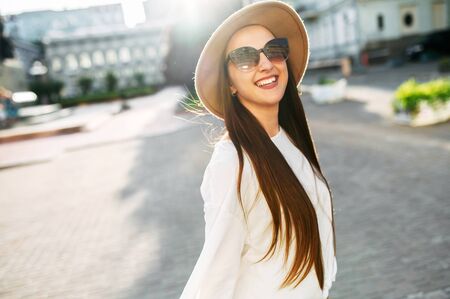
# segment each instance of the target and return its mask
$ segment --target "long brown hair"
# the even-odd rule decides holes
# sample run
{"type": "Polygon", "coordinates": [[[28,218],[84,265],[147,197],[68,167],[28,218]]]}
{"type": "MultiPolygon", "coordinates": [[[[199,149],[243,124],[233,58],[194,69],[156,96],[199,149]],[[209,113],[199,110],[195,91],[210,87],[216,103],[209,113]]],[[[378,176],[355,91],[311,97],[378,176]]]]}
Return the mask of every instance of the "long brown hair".
{"type": "MultiPolygon", "coordinates": [[[[222,105],[225,125],[227,132],[237,151],[239,162],[239,170],[237,188],[241,207],[244,207],[241,195],[241,184],[243,168],[243,150],[248,154],[256,174],[261,189],[273,217],[272,242],[268,251],[259,261],[264,260],[268,255],[273,256],[278,245],[282,245],[280,234],[285,237],[285,257],[284,261],[286,265],[291,242],[296,246],[296,252],[289,272],[280,286],[284,288],[295,283],[296,288],[306,277],[314,264],[321,290],[324,284],[324,271],[318,223],[315,210],[305,190],[288,164],[285,159],[259,121],[236,97],[230,94],[229,79],[226,66],[220,71],[217,95],[222,105]]],[[[279,112],[278,116],[279,124],[286,132],[295,145],[305,156],[310,163],[314,172],[326,185],[330,193],[332,214],[334,210],[332,197],[329,185],[322,173],[303,107],[288,60],[288,81],[285,93],[279,104],[279,112]]],[[[336,251],[334,216],[332,215],[333,243],[335,255],[336,251]]]]}

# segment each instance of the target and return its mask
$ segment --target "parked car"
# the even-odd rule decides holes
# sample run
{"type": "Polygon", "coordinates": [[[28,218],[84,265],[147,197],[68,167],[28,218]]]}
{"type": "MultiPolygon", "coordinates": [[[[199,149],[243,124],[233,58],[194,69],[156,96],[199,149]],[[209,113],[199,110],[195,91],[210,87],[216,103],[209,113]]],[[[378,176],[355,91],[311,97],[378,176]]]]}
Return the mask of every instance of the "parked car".
{"type": "Polygon", "coordinates": [[[420,41],[409,46],[405,49],[405,53],[409,60],[415,61],[420,60],[428,60],[442,56],[446,56],[450,55],[450,29],[446,29],[448,30],[443,30],[434,32],[423,37],[420,41]]]}

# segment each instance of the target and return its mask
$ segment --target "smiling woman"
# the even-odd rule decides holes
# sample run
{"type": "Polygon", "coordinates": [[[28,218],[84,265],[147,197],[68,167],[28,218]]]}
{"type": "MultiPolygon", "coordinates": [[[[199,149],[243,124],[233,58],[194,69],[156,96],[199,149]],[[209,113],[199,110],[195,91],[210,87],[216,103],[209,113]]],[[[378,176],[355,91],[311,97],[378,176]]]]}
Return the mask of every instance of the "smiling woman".
{"type": "Polygon", "coordinates": [[[250,298],[291,299],[295,298],[326,299],[337,272],[336,249],[332,197],[328,182],[323,176],[297,87],[305,72],[309,54],[309,42],[303,22],[290,6],[278,1],[263,1],[245,7],[228,17],[211,36],[200,55],[195,74],[195,85],[198,97],[211,114],[224,121],[227,131],[215,145],[211,159],[206,168],[200,190],[204,201],[205,239],[202,251],[180,299],[198,299],[223,298],[246,299],[250,298]]]}
{"type": "MultiPolygon", "coordinates": [[[[288,46],[286,38],[282,38],[276,39],[270,31],[264,27],[259,25],[252,25],[243,28],[236,32],[229,41],[226,51],[228,53],[226,61],[228,64],[226,68],[230,81],[230,88],[231,92],[234,96],[238,95],[240,102],[259,119],[267,119],[270,112],[272,120],[276,120],[278,112],[278,105],[285,91],[287,83],[288,77],[287,65],[285,61],[288,55],[288,46]],[[254,71],[258,67],[258,72],[254,71]],[[260,55],[261,51],[264,55],[260,55]]],[[[276,131],[277,133],[278,129],[275,125],[276,131]]],[[[271,132],[271,136],[276,132],[271,132]]]]}

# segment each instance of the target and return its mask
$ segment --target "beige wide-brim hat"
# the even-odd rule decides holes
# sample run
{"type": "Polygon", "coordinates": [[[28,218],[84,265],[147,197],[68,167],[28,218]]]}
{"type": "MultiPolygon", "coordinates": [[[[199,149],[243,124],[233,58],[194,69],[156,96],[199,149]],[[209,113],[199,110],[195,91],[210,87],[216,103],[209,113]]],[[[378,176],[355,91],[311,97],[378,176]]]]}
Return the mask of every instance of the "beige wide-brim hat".
{"type": "Polygon", "coordinates": [[[275,37],[287,37],[290,50],[288,61],[294,76],[297,86],[301,81],[306,69],[309,57],[309,42],[307,32],[302,20],[295,10],[287,4],[279,1],[262,1],[246,6],[232,14],[213,32],[202,51],[195,70],[195,87],[197,95],[207,110],[216,117],[223,120],[223,103],[221,103],[219,80],[219,73],[224,64],[224,57],[222,57],[225,48],[229,40],[234,33],[241,28],[250,25],[262,25],[271,31],[275,37]]]}

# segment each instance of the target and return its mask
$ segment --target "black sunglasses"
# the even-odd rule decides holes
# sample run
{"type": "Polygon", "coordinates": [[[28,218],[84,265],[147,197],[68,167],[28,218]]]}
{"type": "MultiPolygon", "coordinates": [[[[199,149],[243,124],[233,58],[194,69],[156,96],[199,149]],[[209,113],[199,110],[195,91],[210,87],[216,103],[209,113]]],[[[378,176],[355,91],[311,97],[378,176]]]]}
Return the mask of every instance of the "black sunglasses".
{"type": "Polygon", "coordinates": [[[245,72],[251,71],[259,64],[260,58],[260,53],[263,52],[268,59],[272,62],[280,62],[285,61],[288,57],[289,52],[288,39],[286,38],[276,38],[267,42],[264,47],[258,50],[252,47],[241,47],[234,50],[230,52],[227,56],[226,61],[226,66],[230,61],[234,63],[239,70],[245,72]]]}

